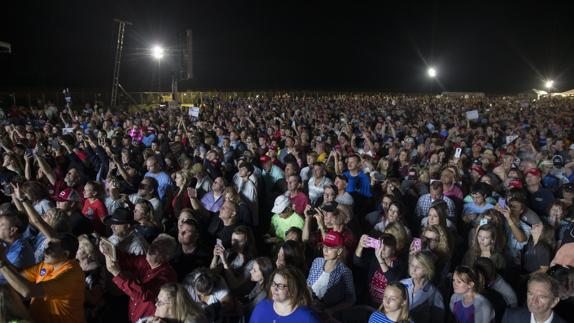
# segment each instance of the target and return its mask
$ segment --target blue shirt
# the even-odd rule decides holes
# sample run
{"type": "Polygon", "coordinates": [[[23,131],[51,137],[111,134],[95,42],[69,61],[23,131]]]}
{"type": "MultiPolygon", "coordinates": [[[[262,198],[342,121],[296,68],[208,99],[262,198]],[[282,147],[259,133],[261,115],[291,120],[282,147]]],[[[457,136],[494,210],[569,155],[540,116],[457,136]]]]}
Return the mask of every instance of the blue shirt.
{"type": "Polygon", "coordinates": [[[356,192],[365,197],[370,198],[372,195],[370,189],[370,179],[367,175],[362,172],[364,171],[359,171],[358,176],[352,176],[348,170],[342,174],[348,178],[348,183],[346,187],[346,192],[351,193],[356,192]]]}
{"type": "MultiPolygon", "coordinates": [[[[10,246],[7,246],[6,258],[12,265],[18,269],[28,268],[35,264],[34,252],[32,247],[29,242],[27,238],[21,238],[13,242],[10,246]]],[[[0,274],[0,284],[7,284],[6,280],[3,275],[0,274]]]]}
{"type": "Polygon", "coordinates": [[[272,322],[277,323],[319,323],[309,308],[303,306],[299,306],[294,312],[286,316],[281,316],[274,311],[273,306],[273,300],[265,299],[258,303],[253,312],[250,319],[249,323],[268,323],[272,322]]]}
{"type": "Polygon", "coordinates": [[[173,186],[172,182],[171,177],[164,172],[163,171],[156,174],[152,173],[148,171],[145,175],[145,177],[150,177],[155,178],[158,183],[158,193],[160,200],[165,201],[167,190],[173,186]]]}

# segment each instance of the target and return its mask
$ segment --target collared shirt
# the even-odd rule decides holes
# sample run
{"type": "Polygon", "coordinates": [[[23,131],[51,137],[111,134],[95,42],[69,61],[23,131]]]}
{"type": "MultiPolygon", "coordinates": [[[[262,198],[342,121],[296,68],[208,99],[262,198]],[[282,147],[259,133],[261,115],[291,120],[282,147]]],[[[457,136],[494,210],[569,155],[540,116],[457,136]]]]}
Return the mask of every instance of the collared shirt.
{"type": "Polygon", "coordinates": [[[536,321],[536,320],[533,314],[531,312],[530,319],[530,323],[551,323],[554,317],[554,313],[552,310],[551,314],[548,319],[543,322],[536,321]]]}
{"type": "MultiPolygon", "coordinates": [[[[34,251],[27,238],[20,238],[8,246],[7,245],[6,258],[12,265],[18,269],[27,268],[31,266],[35,265],[34,251]]],[[[0,274],[0,284],[7,284],[6,280],[3,275],[0,274]]]]}
{"type": "Polygon", "coordinates": [[[65,261],[57,269],[52,265],[42,262],[36,265],[23,270],[21,273],[27,280],[41,286],[44,292],[44,296],[40,298],[33,297],[30,304],[30,313],[34,321],[41,323],[46,322],[66,323],[85,322],[84,309],[84,295],[85,291],[84,284],[84,273],[75,259],[65,261]]]}
{"type": "Polygon", "coordinates": [[[443,299],[441,293],[437,290],[435,286],[430,283],[428,283],[422,288],[418,290],[416,294],[414,292],[414,283],[412,278],[402,279],[401,282],[407,289],[409,300],[409,309],[411,310],[423,304],[427,303],[440,309],[444,309],[444,304],[443,299]]]}
{"type": "Polygon", "coordinates": [[[155,314],[155,300],[163,284],[177,281],[177,275],[174,269],[167,263],[163,264],[156,268],[152,269],[146,259],[146,256],[135,256],[123,255],[123,257],[119,257],[121,272],[113,278],[114,284],[130,297],[130,301],[128,311],[129,317],[132,322],[136,322],[139,318],[155,314]]]}
{"type": "MultiPolygon", "coordinates": [[[[423,218],[427,216],[432,204],[435,201],[431,197],[430,192],[421,196],[418,201],[416,207],[415,211],[418,218],[423,218]]],[[[446,202],[448,209],[448,218],[455,219],[456,215],[456,210],[455,205],[452,199],[443,195],[440,199],[446,202]]]]}
{"type": "Polygon", "coordinates": [[[211,212],[215,213],[219,212],[220,209],[223,204],[224,200],[224,194],[222,194],[217,198],[215,198],[213,191],[211,191],[207,193],[201,198],[201,202],[205,209],[211,212]]]}
{"type": "Polygon", "coordinates": [[[170,176],[166,173],[162,171],[163,172],[156,173],[152,173],[148,171],[144,176],[147,177],[151,177],[157,180],[158,184],[158,193],[160,200],[165,201],[166,194],[168,190],[169,189],[173,187],[173,183],[170,176]]]}

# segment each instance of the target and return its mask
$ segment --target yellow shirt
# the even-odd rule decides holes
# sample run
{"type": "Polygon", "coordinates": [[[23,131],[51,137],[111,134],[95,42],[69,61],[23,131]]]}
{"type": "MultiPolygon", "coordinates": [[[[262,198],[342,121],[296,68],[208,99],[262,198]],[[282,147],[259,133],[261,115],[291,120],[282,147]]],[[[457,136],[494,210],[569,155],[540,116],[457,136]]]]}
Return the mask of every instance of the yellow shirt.
{"type": "Polygon", "coordinates": [[[84,274],[78,263],[74,260],[68,260],[57,269],[53,266],[42,262],[36,265],[23,270],[21,273],[28,281],[33,282],[41,286],[44,291],[44,297],[40,298],[36,297],[32,298],[29,310],[34,322],[61,323],[85,322],[84,307],[85,287],[84,274]]]}

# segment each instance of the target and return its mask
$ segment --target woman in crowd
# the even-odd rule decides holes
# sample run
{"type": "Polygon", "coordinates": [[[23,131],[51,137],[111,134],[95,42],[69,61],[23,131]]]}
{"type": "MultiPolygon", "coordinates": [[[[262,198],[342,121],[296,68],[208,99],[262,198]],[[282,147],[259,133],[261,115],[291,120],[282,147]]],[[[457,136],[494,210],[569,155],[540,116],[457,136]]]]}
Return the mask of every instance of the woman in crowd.
{"type": "Polygon", "coordinates": [[[186,323],[207,323],[208,321],[201,307],[191,299],[184,286],[176,283],[168,283],[162,286],[156,300],[156,310],[154,316],[140,320],[141,323],[163,322],[186,323]]]}
{"type": "Polygon", "coordinates": [[[231,290],[235,290],[249,280],[250,272],[254,264],[253,261],[256,255],[255,242],[252,231],[249,227],[241,225],[235,228],[232,233],[231,242],[232,248],[227,250],[220,244],[216,244],[213,251],[213,256],[210,267],[213,270],[218,268],[223,270],[224,276],[231,290]]]}
{"type": "Polygon", "coordinates": [[[531,234],[527,243],[522,250],[521,260],[522,262],[522,268],[524,272],[530,274],[550,265],[555,253],[555,231],[550,225],[543,223],[532,224],[531,234]]]}
{"type": "Polygon", "coordinates": [[[406,286],[408,292],[409,306],[409,313],[414,322],[418,323],[433,322],[443,322],[445,317],[445,306],[442,295],[438,289],[432,282],[435,273],[434,260],[434,256],[428,252],[416,252],[409,255],[409,264],[408,268],[409,278],[401,280],[401,283],[406,286]]]}
{"type": "Polygon", "coordinates": [[[149,201],[145,200],[139,200],[134,206],[134,221],[136,222],[135,229],[136,233],[141,236],[150,243],[158,235],[163,231],[163,227],[161,223],[157,223],[154,215],[155,213],[152,205],[149,201]]]}
{"type": "Polygon", "coordinates": [[[305,257],[304,248],[303,244],[297,241],[291,240],[286,240],[281,246],[278,250],[275,264],[277,268],[283,268],[287,266],[291,266],[297,268],[303,272],[307,272],[307,266],[305,261],[305,257]]]}
{"type": "Polygon", "coordinates": [[[106,292],[106,285],[105,281],[106,277],[106,270],[103,261],[103,257],[95,245],[95,240],[92,236],[82,235],[78,237],[79,245],[76,258],[85,276],[85,298],[86,319],[90,322],[97,321],[105,305],[104,293],[106,292]]]}
{"type": "Polygon", "coordinates": [[[311,297],[309,293],[309,289],[304,285],[304,278],[300,272],[296,269],[291,267],[277,269],[271,276],[268,291],[268,298],[258,303],[253,312],[250,319],[249,323],[266,323],[273,322],[277,323],[281,322],[290,323],[319,323],[308,306],[311,304],[311,297]]]}
{"type": "Polygon", "coordinates": [[[408,292],[405,286],[400,283],[396,282],[388,285],[385,290],[383,299],[379,307],[378,311],[373,312],[369,319],[369,323],[408,323],[412,322],[409,317],[409,303],[408,292]]]}
{"type": "Polygon", "coordinates": [[[193,180],[194,178],[190,172],[186,170],[180,170],[175,172],[174,181],[176,187],[176,191],[172,199],[171,204],[172,212],[176,215],[180,213],[183,209],[187,208],[191,208],[191,204],[189,196],[187,190],[188,187],[193,186],[193,180]]]}
{"type": "Polygon", "coordinates": [[[454,270],[453,281],[453,287],[454,293],[450,300],[450,309],[457,323],[491,323],[495,317],[494,309],[486,298],[479,293],[484,286],[484,278],[475,272],[472,268],[465,266],[459,266],[454,270]]]}
{"type": "Polygon", "coordinates": [[[267,291],[266,289],[269,284],[270,277],[274,270],[274,266],[270,258],[264,257],[260,257],[255,259],[250,272],[250,281],[255,284],[248,294],[244,295],[241,299],[243,316],[249,318],[253,310],[258,303],[267,297],[267,291]]]}
{"type": "Polygon", "coordinates": [[[307,280],[307,284],[312,291],[314,297],[313,306],[318,310],[328,314],[352,306],[356,300],[355,288],[351,271],[344,263],[345,254],[344,243],[342,235],[337,232],[331,231],[324,236],[323,243],[323,257],[316,258],[312,263],[307,280]]]}
{"type": "Polygon", "coordinates": [[[370,295],[369,302],[372,305],[382,304],[385,289],[389,284],[400,279],[404,273],[404,268],[403,263],[396,255],[396,240],[391,234],[382,234],[378,239],[380,247],[374,249],[374,252],[367,255],[364,254],[366,248],[373,248],[370,242],[376,239],[365,235],[362,236],[356,249],[353,260],[354,265],[360,268],[367,268],[366,283],[370,295]]]}
{"type": "Polygon", "coordinates": [[[505,269],[505,260],[502,254],[502,250],[498,249],[497,239],[498,239],[496,227],[490,222],[479,227],[475,237],[474,242],[470,248],[466,253],[462,261],[462,264],[470,267],[474,266],[476,259],[480,257],[485,257],[492,260],[498,270],[502,270],[505,269]]]}
{"type": "MultiPolygon", "coordinates": [[[[383,218],[379,222],[374,225],[374,230],[381,232],[384,232],[385,228],[391,223],[397,222],[402,224],[404,220],[404,207],[401,203],[397,201],[393,201],[390,205],[387,212],[385,213],[383,218]]],[[[408,227],[404,226],[408,234],[410,234],[408,227]]]]}
{"type": "Polygon", "coordinates": [[[435,270],[441,277],[447,274],[449,270],[452,253],[450,247],[449,237],[446,231],[440,225],[428,225],[423,230],[421,234],[421,239],[423,239],[427,247],[436,257],[435,270]]]}

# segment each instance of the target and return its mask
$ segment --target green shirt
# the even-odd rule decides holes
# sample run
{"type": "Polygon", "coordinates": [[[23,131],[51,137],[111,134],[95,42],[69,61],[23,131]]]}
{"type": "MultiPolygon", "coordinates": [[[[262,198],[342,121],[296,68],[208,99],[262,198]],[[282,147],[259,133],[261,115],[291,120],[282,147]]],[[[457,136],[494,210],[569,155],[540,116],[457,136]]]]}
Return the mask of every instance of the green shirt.
{"type": "Polygon", "coordinates": [[[292,227],[296,227],[302,229],[304,225],[304,221],[303,218],[294,212],[289,217],[285,218],[280,217],[280,214],[274,214],[271,220],[271,224],[275,234],[275,236],[283,240],[285,239],[285,235],[286,231],[292,227]]]}

